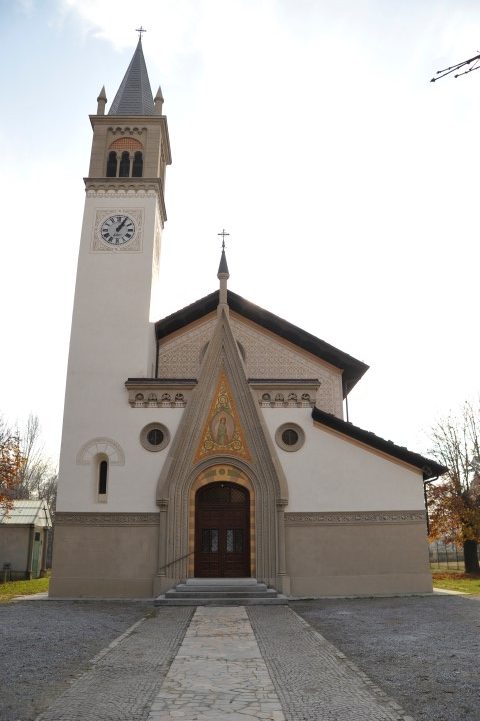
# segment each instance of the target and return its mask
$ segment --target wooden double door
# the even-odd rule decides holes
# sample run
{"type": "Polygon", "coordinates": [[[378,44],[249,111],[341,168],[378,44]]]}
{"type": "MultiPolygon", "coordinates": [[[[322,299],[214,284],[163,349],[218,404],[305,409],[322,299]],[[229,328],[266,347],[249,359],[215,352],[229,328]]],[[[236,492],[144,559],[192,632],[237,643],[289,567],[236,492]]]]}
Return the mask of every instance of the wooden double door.
{"type": "Polygon", "coordinates": [[[196,498],[195,529],[195,576],[216,578],[231,577],[250,577],[250,495],[247,489],[234,483],[215,482],[202,487],[197,491],[196,498]]]}

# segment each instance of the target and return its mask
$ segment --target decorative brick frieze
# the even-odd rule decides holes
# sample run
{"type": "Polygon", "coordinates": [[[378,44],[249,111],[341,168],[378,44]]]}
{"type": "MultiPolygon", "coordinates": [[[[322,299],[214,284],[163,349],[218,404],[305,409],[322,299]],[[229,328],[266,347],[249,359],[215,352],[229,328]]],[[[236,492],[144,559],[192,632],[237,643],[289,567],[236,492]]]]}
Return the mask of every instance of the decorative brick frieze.
{"type": "Polygon", "coordinates": [[[316,397],[320,382],[318,379],[302,379],[298,380],[294,379],[249,379],[249,383],[258,398],[258,402],[261,407],[276,408],[289,408],[314,407],[316,402],[316,397]]]}
{"type": "Polygon", "coordinates": [[[158,360],[159,374],[163,376],[176,377],[198,377],[202,353],[203,350],[210,340],[215,326],[215,318],[211,318],[206,321],[186,331],[171,339],[160,342],[158,360]]]}
{"type": "Polygon", "coordinates": [[[156,198],[159,192],[158,182],[154,180],[150,181],[145,180],[140,188],[138,183],[134,183],[135,179],[130,178],[120,179],[114,179],[115,183],[106,178],[95,179],[89,178],[85,179],[87,197],[93,197],[97,198],[110,197],[115,198],[124,197],[147,198],[151,197],[156,198]]]}
{"type": "Polygon", "coordinates": [[[116,513],[80,512],[57,512],[55,515],[55,524],[66,526],[71,525],[94,526],[154,526],[159,524],[159,512],[147,513],[138,513],[120,512],[116,513]]]}
{"type": "Polygon", "coordinates": [[[285,524],[289,526],[323,525],[380,524],[417,523],[425,523],[425,512],[421,510],[407,511],[372,511],[350,512],[285,512],[285,524]]]}
{"type": "Polygon", "coordinates": [[[132,380],[130,378],[125,384],[128,391],[128,402],[132,408],[182,408],[186,406],[192,389],[196,384],[196,380],[183,380],[141,379],[132,380]]]}
{"type": "MultiPolygon", "coordinates": [[[[342,418],[342,392],[340,375],[323,364],[307,357],[305,353],[299,352],[233,316],[230,321],[235,339],[244,351],[244,363],[248,377],[259,379],[277,379],[280,383],[284,378],[285,382],[282,388],[278,387],[270,401],[266,402],[266,407],[311,407],[315,405],[342,418]],[[315,384],[310,388],[297,388],[293,378],[299,383],[305,380],[315,379],[315,384]],[[275,398],[283,394],[283,399],[275,398]]],[[[159,373],[166,376],[175,376],[198,377],[206,348],[212,336],[216,321],[216,317],[211,317],[170,339],[161,340],[158,357],[159,373]]],[[[263,405],[260,392],[259,403],[263,405]]]]}
{"type": "MultiPolygon", "coordinates": [[[[262,332],[233,316],[231,322],[232,330],[236,339],[245,348],[246,360],[246,365],[248,376],[258,379],[264,378],[287,379],[318,379],[314,399],[311,398],[308,404],[314,404],[326,411],[342,417],[342,397],[340,376],[326,367],[323,363],[318,362],[284,343],[277,341],[268,334],[262,332]]],[[[294,387],[289,391],[284,392],[284,400],[273,401],[273,407],[285,407],[284,403],[288,404],[288,393],[297,393],[297,402],[302,407],[301,394],[310,392],[306,389],[300,392],[294,387]]]]}

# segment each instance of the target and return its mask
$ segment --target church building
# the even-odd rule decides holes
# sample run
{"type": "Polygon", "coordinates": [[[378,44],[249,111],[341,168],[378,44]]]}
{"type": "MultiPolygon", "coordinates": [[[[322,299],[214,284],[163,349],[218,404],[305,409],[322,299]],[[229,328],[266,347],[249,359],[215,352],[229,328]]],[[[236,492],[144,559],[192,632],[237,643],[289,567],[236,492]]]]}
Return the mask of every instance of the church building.
{"type": "Polygon", "coordinates": [[[343,416],[343,400],[368,369],[364,363],[227,289],[229,272],[224,248],[213,292],[155,323],[149,321],[150,297],[159,274],[161,237],[166,217],[164,193],[166,168],[172,161],[161,90],[152,95],[140,38],[132,60],[107,114],[105,89],[100,92],[96,114],[90,116],[93,138],[80,245],[68,367],[50,595],[55,598],[153,598],[189,578],[255,578],[289,597],[431,592],[423,483],[446,471],[441,465],[347,422],[343,416]]]}

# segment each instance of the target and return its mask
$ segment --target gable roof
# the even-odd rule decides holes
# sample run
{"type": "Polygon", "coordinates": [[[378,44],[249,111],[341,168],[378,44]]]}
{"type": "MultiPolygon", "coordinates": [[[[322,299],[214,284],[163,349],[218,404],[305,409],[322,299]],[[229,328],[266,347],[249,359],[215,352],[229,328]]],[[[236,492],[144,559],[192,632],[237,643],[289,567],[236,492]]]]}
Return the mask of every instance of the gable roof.
{"type": "MultiPolygon", "coordinates": [[[[344,398],[364,374],[368,370],[369,366],[320,339],[270,312],[250,302],[228,289],[227,296],[230,309],[247,319],[283,338],[343,371],[342,376],[344,398]]],[[[219,302],[219,292],[218,290],[186,307],[156,322],[155,326],[156,338],[160,340],[217,309],[219,302]]]]}
{"type": "Polygon", "coordinates": [[[373,448],[404,462],[414,466],[422,471],[424,481],[445,474],[448,469],[444,466],[431,459],[426,458],[420,454],[410,451],[405,447],[399,446],[388,440],[383,439],[372,432],[367,431],[346,421],[315,407],[312,411],[312,416],[313,420],[373,448]]]}

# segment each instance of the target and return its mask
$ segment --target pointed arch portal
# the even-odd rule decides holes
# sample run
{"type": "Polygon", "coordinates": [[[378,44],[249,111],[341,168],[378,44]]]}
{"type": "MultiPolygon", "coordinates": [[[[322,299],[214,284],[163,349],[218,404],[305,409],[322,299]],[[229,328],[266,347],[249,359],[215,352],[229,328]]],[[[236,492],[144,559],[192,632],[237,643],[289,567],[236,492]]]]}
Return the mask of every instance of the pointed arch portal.
{"type": "MultiPolygon", "coordinates": [[[[178,430],[160,474],[157,489],[157,503],[160,510],[159,521],[158,572],[153,586],[161,593],[181,580],[195,575],[199,567],[195,565],[196,494],[200,487],[209,483],[233,483],[248,489],[250,534],[246,539],[249,548],[250,568],[245,561],[245,573],[283,591],[286,585],[284,511],[288,496],[286,480],[248,384],[238,348],[229,325],[228,315],[223,310],[218,316],[216,328],[207,350],[196,387],[182,417],[178,430]],[[224,416],[226,428],[219,432],[220,421],[224,416]]],[[[224,531],[234,530],[233,526],[225,526],[224,531]]]]}

